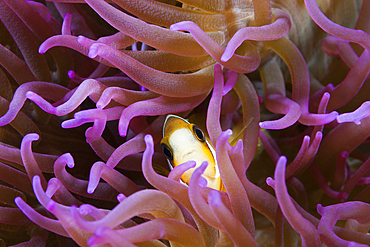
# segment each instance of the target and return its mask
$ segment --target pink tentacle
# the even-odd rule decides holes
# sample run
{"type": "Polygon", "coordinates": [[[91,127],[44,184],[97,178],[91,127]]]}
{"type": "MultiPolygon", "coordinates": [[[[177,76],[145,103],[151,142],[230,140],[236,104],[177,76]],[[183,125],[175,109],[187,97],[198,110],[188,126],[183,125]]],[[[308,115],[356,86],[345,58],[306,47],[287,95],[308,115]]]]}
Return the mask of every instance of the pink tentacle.
{"type": "Polygon", "coordinates": [[[54,163],[54,174],[63,185],[70,191],[77,194],[82,195],[89,198],[94,198],[102,200],[112,201],[115,202],[118,192],[108,184],[104,183],[100,183],[94,193],[91,194],[87,193],[88,181],[78,179],[74,177],[65,170],[66,163],[69,167],[74,165],[72,156],[70,154],[66,154],[54,163]]]}
{"type": "Polygon", "coordinates": [[[334,89],[331,93],[331,98],[329,102],[328,109],[329,110],[337,109],[347,104],[358,92],[361,88],[370,71],[370,51],[365,50],[355,64],[351,69],[343,81],[338,85],[334,89]]]}
{"type": "Polygon", "coordinates": [[[278,10],[274,10],[273,12],[275,20],[270,24],[258,27],[246,27],[239,29],[229,41],[226,47],[224,52],[221,57],[221,62],[227,62],[234,54],[236,49],[246,40],[263,41],[267,41],[276,40],[281,38],[288,34],[291,26],[291,22],[289,17],[284,11],[278,10]]]}
{"type": "Polygon", "coordinates": [[[300,106],[301,110],[301,115],[298,121],[305,125],[320,125],[328,123],[334,121],[339,114],[336,112],[332,112],[328,114],[313,114],[309,113],[308,109],[309,95],[309,75],[306,63],[303,57],[298,49],[292,42],[285,38],[283,38],[278,40],[265,42],[266,46],[274,50],[284,61],[287,65],[291,74],[292,78],[292,85],[293,89],[292,96],[293,101],[297,102],[300,106]]]}
{"type": "Polygon", "coordinates": [[[355,111],[347,113],[340,114],[337,118],[338,123],[353,122],[358,125],[362,124],[361,123],[361,120],[369,116],[370,116],[370,101],[366,101],[358,108],[355,111]]]}
{"type": "Polygon", "coordinates": [[[45,229],[58,234],[62,236],[69,237],[70,237],[68,233],[64,229],[62,225],[58,220],[51,219],[44,216],[36,211],[26,203],[19,197],[15,198],[15,202],[19,208],[26,216],[36,224],[40,226],[45,229]]]}
{"type": "Polygon", "coordinates": [[[355,30],[350,28],[346,28],[339,25],[333,22],[326,17],[321,11],[314,0],[304,0],[308,12],[311,17],[315,23],[319,26],[326,32],[334,36],[350,42],[357,43],[364,47],[366,50],[370,50],[370,35],[362,30],[355,30]]]}
{"type": "Polygon", "coordinates": [[[58,116],[62,116],[67,114],[71,112],[77,108],[87,97],[89,97],[96,102],[106,87],[102,84],[96,80],[92,79],[88,79],[81,83],[81,84],[74,92],[72,96],[64,103],[55,107],[36,93],[32,92],[27,92],[25,96],[29,99],[36,103],[42,109],[47,112],[58,116]]]}
{"type": "Polygon", "coordinates": [[[206,127],[212,144],[216,146],[217,139],[222,132],[221,126],[220,123],[220,113],[221,109],[220,108],[222,100],[222,95],[224,83],[224,77],[221,66],[217,63],[214,68],[215,79],[213,92],[210,101],[207,112],[206,127]]]}
{"type": "Polygon", "coordinates": [[[23,84],[19,87],[17,89],[14,95],[12,100],[9,105],[9,109],[6,114],[0,117],[0,126],[3,126],[13,121],[19,111],[20,111],[26,100],[26,95],[27,91],[31,91],[42,95],[52,100],[57,100],[63,97],[69,90],[63,87],[53,83],[42,82],[34,81],[35,82],[30,82],[23,84]]]}
{"type": "Polygon", "coordinates": [[[108,183],[119,192],[124,194],[128,196],[140,190],[138,186],[128,178],[112,168],[108,166],[102,162],[98,161],[91,167],[90,174],[89,183],[86,191],[90,194],[94,192],[99,183],[100,178],[104,179],[108,183]]]}
{"type": "Polygon", "coordinates": [[[113,65],[121,70],[140,85],[153,92],[167,96],[174,97],[190,97],[206,93],[211,89],[213,80],[213,67],[211,66],[206,67],[196,72],[189,74],[171,74],[156,70],[141,63],[129,56],[104,44],[98,43],[91,45],[89,51],[89,57],[94,58],[99,55],[113,64],[113,65]],[[202,81],[202,83],[198,83],[198,81],[202,81]]]}
{"type": "Polygon", "coordinates": [[[351,46],[349,42],[332,36],[327,36],[323,41],[321,45],[322,48],[324,52],[330,56],[339,56],[348,67],[351,68],[353,67],[358,59],[358,56],[351,46]]]}
{"type": "Polygon", "coordinates": [[[275,113],[285,114],[286,115],[277,120],[267,121],[260,122],[260,127],[266,129],[283,129],[287,128],[297,122],[301,115],[301,109],[299,105],[295,102],[284,96],[278,95],[268,95],[265,99],[265,103],[267,108],[271,111],[275,113]]]}
{"type": "Polygon", "coordinates": [[[233,54],[226,62],[221,59],[222,54],[225,52],[225,49],[209,36],[196,24],[190,21],[183,21],[170,26],[170,29],[174,31],[186,31],[190,32],[193,37],[217,62],[226,67],[230,69],[239,73],[249,73],[256,70],[260,63],[261,59],[259,54],[257,50],[251,45],[250,46],[251,49],[249,49],[250,53],[243,56],[233,54]]]}
{"type": "Polygon", "coordinates": [[[37,175],[40,177],[43,188],[46,189],[47,186],[47,182],[40,169],[33,155],[32,149],[31,147],[32,141],[36,141],[40,138],[37,134],[31,133],[32,134],[27,134],[22,140],[21,146],[20,151],[21,149],[21,155],[23,163],[28,175],[30,182],[34,176],[37,175]]]}
{"type": "Polygon", "coordinates": [[[209,206],[211,210],[219,222],[223,227],[236,246],[242,246],[244,245],[257,247],[258,246],[252,234],[248,231],[244,227],[239,220],[233,213],[229,211],[223,203],[221,199],[220,192],[212,190],[208,196],[209,206]],[[243,232],[241,235],[241,231],[243,232]]]}
{"type": "Polygon", "coordinates": [[[184,112],[194,108],[200,104],[204,100],[208,93],[203,94],[189,98],[178,98],[163,96],[156,98],[143,101],[139,101],[132,104],[123,110],[120,117],[118,129],[121,136],[126,136],[127,131],[130,120],[135,117],[140,116],[150,116],[165,115],[171,113],[184,112]]]}
{"type": "Polygon", "coordinates": [[[283,155],[278,161],[276,165],[275,174],[275,182],[269,177],[266,182],[275,189],[276,196],[279,203],[281,209],[284,215],[294,229],[301,235],[302,241],[302,246],[321,246],[321,243],[319,235],[314,225],[303,217],[296,209],[293,203],[291,198],[288,193],[285,181],[285,173],[286,159],[283,155]]]}
{"type": "Polygon", "coordinates": [[[120,234],[117,231],[105,226],[100,226],[102,227],[99,227],[95,230],[95,234],[88,239],[87,243],[89,246],[96,245],[104,244],[105,243],[109,243],[111,246],[116,247],[124,246],[131,247],[135,247],[136,245],[132,243],[125,238],[120,234]]]}
{"type": "MultiPolygon", "coordinates": [[[[338,246],[343,247],[348,245],[351,242],[338,236],[333,229],[335,225],[338,220],[354,219],[361,223],[369,223],[369,212],[370,208],[368,204],[361,202],[355,201],[338,204],[332,205],[324,207],[320,204],[317,205],[317,211],[322,217],[320,220],[318,227],[318,231],[323,242],[328,246],[338,246]]],[[[370,241],[367,235],[359,233],[356,239],[356,242],[369,245],[370,241]]]]}
{"type": "Polygon", "coordinates": [[[70,13],[66,13],[63,19],[62,27],[61,31],[62,35],[72,35],[71,31],[71,27],[72,15],[70,13]]]}
{"type": "Polygon", "coordinates": [[[212,226],[218,229],[223,229],[223,228],[217,220],[214,215],[213,212],[210,212],[208,205],[204,199],[203,199],[199,190],[199,186],[201,185],[206,186],[206,182],[204,178],[202,177],[201,176],[207,167],[208,163],[203,163],[194,171],[190,179],[188,192],[189,194],[189,198],[192,205],[199,216],[205,221],[212,226]]]}

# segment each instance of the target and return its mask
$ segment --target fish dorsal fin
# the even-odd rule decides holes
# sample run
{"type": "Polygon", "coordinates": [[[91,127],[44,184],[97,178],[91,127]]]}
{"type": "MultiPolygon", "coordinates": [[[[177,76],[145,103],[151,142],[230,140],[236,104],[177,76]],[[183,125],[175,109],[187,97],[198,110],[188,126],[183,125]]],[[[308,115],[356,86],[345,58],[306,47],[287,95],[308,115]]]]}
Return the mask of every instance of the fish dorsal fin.
{"type": "Polygon", "coordinates": [[[230,143],[231,146],[235,146],[237,142],[241,137],[244,132],[244,131],[249,125],[252,121],[253,120],[253,116],[244,126],[237,135],[230,143]]]}
{"type": "Polygon", "coordinates": [[[186,123],[190,124],[191,123],[187,120],[179,116],[171,114],[168,114],[166,117],[166,118],[164,122],[163,133],[163,137],[165,136],[164,131],[166,124],[169,118],[172,117],[180,119],[186,122],[186,123]]]}
{"type": "Polygon", "coordinates": [[[169,173],[169,171],[163,167],[154,163],[152,165],[155,172],[158,174],[168,177],[169,173]]]}

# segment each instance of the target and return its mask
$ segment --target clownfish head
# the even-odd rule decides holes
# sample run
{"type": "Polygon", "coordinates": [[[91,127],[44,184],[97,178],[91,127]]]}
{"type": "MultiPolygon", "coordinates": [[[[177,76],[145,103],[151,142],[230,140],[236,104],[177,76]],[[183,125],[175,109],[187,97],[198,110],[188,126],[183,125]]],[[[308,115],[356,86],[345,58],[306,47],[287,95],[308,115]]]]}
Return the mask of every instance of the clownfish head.
{"type": "Polygon", "coordinates": [[[204,161],[208,161],[208,166],[202,176],[207,180],[207,186],[214,189],[221,190],[222,184],[217,164],[215,152],[213,147],[207,140],[202,130],[197,126],[178,116],[172,115],[168,115],[165,121],[163,131],[163,138],[161,142],[161,148],[163,153],[166,157],[170,164],[171,169],[179,165],[188,161],[195,161],[197,166],[186,171],[181,177],[181,179],[184,183],[189,184],[190,178],[195,169],[201,165],[204,161]]]}

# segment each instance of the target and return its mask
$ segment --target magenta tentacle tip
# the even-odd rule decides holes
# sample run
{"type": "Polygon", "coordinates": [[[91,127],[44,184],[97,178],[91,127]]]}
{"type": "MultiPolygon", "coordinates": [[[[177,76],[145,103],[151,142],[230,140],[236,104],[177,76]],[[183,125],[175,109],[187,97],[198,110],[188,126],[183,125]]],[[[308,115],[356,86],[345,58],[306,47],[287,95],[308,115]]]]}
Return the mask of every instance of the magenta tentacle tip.
{"type": "Polygon", "coordinates": [[[317,212],[322,216],[324,212],[324,208],[321,204],[317,204],[317,212]]]}
{"type": "Polygon", "coordinates": [[[285,156],[280,156],[279,161],[278,159],[278,164],[282,165],[286,166],[285,165],[287,161],[287,157],[285,156]]]}
{"type": "Polygon", "coordinates": [[[323,136],[323,133],[321,131],[317,131],[315,135],[315,139],[316,138],[319,140],[321,140],[323,136]]]}
{"type": "Polygon", "coordinates": [[[58,166],[58,165],[62,165],[66,164],[69,168],[73,168],[75,165],[73,157],[70,153],[65,153],[63,154],[57,158],[56,162],[55,160],[55,165],[58,166]]]}
{"type": "Polygon", "coordinates": [[[109,227],[103,225],[98,227],[97,228],[94,233],[95,235],[99,237],[104,236],[106,232],[109,228],[109,227]]]}
{"type": "Polygon", "coordinates": [[[93,235],[86,241],[88,242],[86,242],[88,246],[93,246],[99,244],[99,238],[97,236],[93,235]]]}
{"type": "Polygon", "coordinates": [[[88,55],[90,58],[94,58],[98,56],[99,53],[101,48],[102,48],[102,44],[98,43],[94,43],[96,44],[93,44],[90,46],[88,55]]]}
{"type": "Polygon", "coordinates": [[[188,21],[182,21],[171,25],[170,28],[171,31],[183,31],[188,30],[188,27],[187,26],[192,24],[192,22],[188,21]]]}
{"type": "Polygon", "coordinates": [[[35,141],[39,140],[39,135],[36,133],[31,133],[27,134],[24,138],[25,138],[25,140],[29,141],[33,142],[31,141],[35,141]]]}
{"type": "Polygon", "coordinates": [[[350,241],[348,244],[348,247],[368,247],[369,245],[357,243],[357,242],[350,241]]]}
{"type": "Polygon", "coordinates": [[[87,38],[81,35],[80,34],[77,38],[77,42],[81,44],[82,46],[83,44],[87,39],[87,38]]]}
{"type": "Polygon", "coordinates": [[[267,178],[266,179],[266,184],[273,188],[275,187],[275,180],[273,178],[269,177],[267,178]]]}
{"type": "Polygon", "coordinates": [[[46,209],[51,212],[53,212],[55,209],[56,204],[53,200],[49,200],[46,205],[46,209]]]}
{"type": "Polygon", "coordinates": [[[220,71],[222,74],[222,66],[218,63],[216,63],[214,67],[215,72],[216,71],[220,71]]]}
{"type": "Polygon", "coordinates": [[[357,125],[359,125],[361,124],[361,120],[370,116],[370,101],[366,101],[359,107],[354,111],[352,112],[340,114],[337,118],[338,123],[353,122],[357,125]]]}
{"type": "Polygon", "coordinates": [[[228,136],[229,138],[233,133],[234,132],[230,129],[228,129],[224,131],[224,135],[228,136]]]}
{"type": "Polygon", "coordinates": [[[120,202],[121,202],[127,198],[124,194],[121,193],[117,195],[117,201],[120,202]]]}
{"type": "Polygon", "coordinates": [[[203,188],[206,188],[207,187],[207,183],[208,183],[206,179],[202,177],[200,177],[199,180],[199,186],[203,188]]]}
{"type": "Polygon", "coordinates": [[[219,207],[222,203],[221,197],[219,192],[214,190],[211,190],[208,195],[208,200],[210,204],[215,207],[219,207]]]}
{"type": "Polygon", "coordinates": [[[28,91],[25,93],[25,97],[33,101],[34,101],[40,98],[37,94],[31,91],[28,91]]]}
{"type": "Polygon", "coordinates": [[[19,209],[19,203],[20,205],[21,201],[23,201],[21,197],[16,197],[14,200],[15,203],[18,207],[19,209]]]}
{"type": "Polygon", "coordinates": [[[97,187],[99,183],[99,181],[104,170],[105,163],[100,161],[94,163],[90,171],[90,178],[88,183],[87,192],[87,193],[92,194],[95,190],[97,187]]]}
{"type": "Polygon", "coordinates": [[[40,184],[40,177],[37,175],[35,175],[32,179],[32,183],[35,184],[40,184]]]}
{"type": "Polygon", "coordinates": [[[89,194],[93,194],[97,186],[97,185],[95,182],[94,184],[89,180],[88,186],[87,189],[87,193],[89,194]]]}
{"type": "Polygon", "coordinates": [[[145,135],[144,139],[146,144],[148,145],[149,143],[153,143],[153,138],[150,134],[146,134],[148,135],[145,135]]]}
{"type": "Polygon", "coordinates": [[[122,137],[126,137],[127,133],[127,128],[121,127],[120,126],[118,131],[120,136],[122,137]]]}
{"type": "Polygon", "coordinates": [[[47,43],[45,40],[39,47],[38,51],[40,54],[44,54],[49,48],[48,49],[47,43]]]}
{"type": "Polygon", "coordinates": [[[73,70],[69,70],[67,73],[70,79],[71,77],[71,79],[75,78],[76,74],[73,70]]]}
{"type": "Polygon", "coordinates": [[[64,19],[69,18],[73,17],[72,16],[72,14],[68,13],[67,12],[64,16],[64,19]]]}
{"type": "Polygon", "coordinates": [[[226,47],[226,48],[220,59],[221,59],[222,62],[228,62],[226,61],[230,60],[234,53],[233,52],[231,49],[231,48],[226,47]]]}
{"type": "Polygon", "coordinates": [[[80,210],[79,211],[82,216],[85,216],[91,213],[91,210],[87,207],[82,207],[85,205],[81,205],[80,208],[80,210]]]}

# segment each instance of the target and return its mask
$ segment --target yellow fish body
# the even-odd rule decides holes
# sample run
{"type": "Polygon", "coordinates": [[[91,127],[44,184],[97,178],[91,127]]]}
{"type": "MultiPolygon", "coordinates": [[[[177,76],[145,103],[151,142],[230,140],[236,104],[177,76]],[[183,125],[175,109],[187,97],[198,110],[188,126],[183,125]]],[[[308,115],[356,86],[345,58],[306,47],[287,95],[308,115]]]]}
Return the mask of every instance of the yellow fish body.
{"type": "Polygon", "coordinates": [[[208,166],[202,176],[207,180],[207,187],[208,187],[218,190],[225,191],[219,172],[214,147],[207,141],[203,132],[199,127],[176,115],[168,115],[165,121],[163,131],[163,138],[161,142],[161,149],[164,154],[173,168],[188,161],[196,161],[196,167],[188,170],[181,176],[181,179],[184,183],[189,184],[190,178],[195,169],[201,165],[204,161],[208,161],[208,166]]]}

